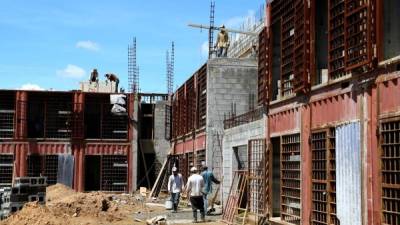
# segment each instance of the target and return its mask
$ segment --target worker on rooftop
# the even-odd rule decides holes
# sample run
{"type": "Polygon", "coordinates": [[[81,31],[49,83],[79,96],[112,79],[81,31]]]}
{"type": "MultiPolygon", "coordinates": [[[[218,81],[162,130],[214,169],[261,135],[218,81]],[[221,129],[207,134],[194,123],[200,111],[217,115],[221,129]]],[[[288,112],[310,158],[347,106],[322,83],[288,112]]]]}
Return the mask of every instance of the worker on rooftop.
{"type": "Polygon", "coordinates": [[[180,195],[184,187],[184,183],[182,175],[179,173],[178,172],[177,167],[174,166],[172,169],[172,174],[169,178],[168,185],[168,191],[171,195],[171,200],[173,204],[173,212],[176,214],[179,203],[180,195]]]}
{"type": "Polygon", "coordinates": [[[90,78],[90,83],[95,82],[97,83],[98,81],[98,73],[96,68],[94,68],[91,73],[90,78]]]}
{"type": "Polygon", "coordinates": [[[106,74],[105,73],[105,77],[106,77],[108,81],[112,82],[113,80],[115,83],[115,91],[118,92],[119,80],[118,76],[114,74],[110,73],[106,74]]]}
{"type": "Polygon", "coordinates": [[[225,29],[225,27],[223,24],[220,28],[220,32],[218,33],[217,40],[215,48],[217,48],[217,57],[227,57],[227,52],[230,45],[230,43],[228,33],[225,29]]]}

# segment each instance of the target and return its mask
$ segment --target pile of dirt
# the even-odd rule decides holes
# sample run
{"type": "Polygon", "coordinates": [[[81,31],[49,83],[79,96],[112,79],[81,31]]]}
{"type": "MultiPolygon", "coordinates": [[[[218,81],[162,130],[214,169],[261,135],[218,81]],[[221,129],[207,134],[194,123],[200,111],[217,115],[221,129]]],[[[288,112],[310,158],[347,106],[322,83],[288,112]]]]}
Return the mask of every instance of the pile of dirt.
{"type": "Polygon", "coordinates": [[[71,225],[86,224],[132,224],[132,212],[137,209],[134,196],[124,194],[108,194],[100,192],[79,193],[61,184],[58,184],[47,188],[46,198],[47,200],[46,205],[40,205],[36,203],[29,203],[24,205],[23,209],[0,223],[0,225],[11,224],[11,225],[18,224],[43,224],[50,225],[67,224],[71,225]]]}

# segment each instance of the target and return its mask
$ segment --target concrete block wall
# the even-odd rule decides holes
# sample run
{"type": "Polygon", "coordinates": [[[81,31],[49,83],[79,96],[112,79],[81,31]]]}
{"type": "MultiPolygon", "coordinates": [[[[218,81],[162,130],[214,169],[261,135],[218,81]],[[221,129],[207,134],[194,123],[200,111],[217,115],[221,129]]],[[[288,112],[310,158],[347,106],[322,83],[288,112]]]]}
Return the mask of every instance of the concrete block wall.
{"type": "Polygon", "coordinates": [[[256,100],[257,94],[257,76],[258,72],[257,61],[253,59],[221,58],[208,60],[207,67],[207,110],[206,133],[207,137],[206,142],[206,158],[207,164],[214,172],[217,177],[222,177],[222,141],[224,137],[224,130],[223,125],[224,115],[228,115],[231,110],[231,104],[236,103],[236,114],[242,114],[249,111],[249,98],[250,94],[254,95],[256,100]]]}
{"type": "Polygon", "coordinates": [[[165,160],[170,149],[170,141],[166,139],[165,135],[166,127],[165,128],[166,122],[166,108],[167,104],[171,104],[167,101],[159,101],[155,103],[154,114],[154,149],[156,156],[156,170],[155,174],[158,174],[165,160]]]}
{"type": "Polygon", "coordinates": [[[225,202],[229,193],[230,188],[234,174],[234,170],[238,169],[236,159],[234,153],[234,148],[241,148],[248,145],[248,141],[251,139],[265,138],[265,134],[266,128],[265,126],[266,122],[266,117],[259,120],[239,126],[224,130],[223,147],[223,160],[222,164],[223,168],[223,174],[222,193],[223,201],[225,202]]]}

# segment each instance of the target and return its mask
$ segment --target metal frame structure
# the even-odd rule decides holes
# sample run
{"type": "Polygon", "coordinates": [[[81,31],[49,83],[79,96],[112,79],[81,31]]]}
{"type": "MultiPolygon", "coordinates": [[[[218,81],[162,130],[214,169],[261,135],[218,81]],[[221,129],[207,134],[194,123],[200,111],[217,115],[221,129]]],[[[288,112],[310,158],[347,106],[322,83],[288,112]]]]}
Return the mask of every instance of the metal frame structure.
{"type": "Polygon", "coordinates": [[[400,148],[400,117],[395,118],[385,119],[380,121],[380,142],[379,142],[381,158],[381,170],[382,202],[382,220],[383,224],[399,224],[400,218],[400,148]]]}
{"type": "Polygon", "coordinates": [[[281,220],[289,223],[294,224],[300,225],[301,221],[301,139],[300,134],[289,134],[281,137],[281,220]]]}

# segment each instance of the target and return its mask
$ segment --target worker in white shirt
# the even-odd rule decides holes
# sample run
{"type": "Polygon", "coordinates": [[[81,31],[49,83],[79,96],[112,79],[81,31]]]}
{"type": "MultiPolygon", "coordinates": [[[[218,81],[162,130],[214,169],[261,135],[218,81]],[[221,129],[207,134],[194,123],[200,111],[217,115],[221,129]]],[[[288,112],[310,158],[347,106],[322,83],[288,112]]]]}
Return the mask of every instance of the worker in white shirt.
{"type": "Polygon", "coordinates": [[[197,167],[193,167],[189,170],[192,174],[188,179],[186,191],[188,196],[190,196],[190,200],[192,207],[194,220],[193,223],[197,223],[197,210],[199,210],[201,215],[201,221],[204,222],[205,220],[205,215],[203,197],[203,193],[202,191],[204,187],[204,180],[202,176],[198,174],[197,167]]]}
{"type": "Polygon", "coordinates": [[[184,188],[184,182],[181,174],[179,173],[178,172],[176,167],[173,167],[172,170],[172,174],[169,178],[168,185],[168,191],[171,195],[171,200],[173,204],[173,212],[176,213],[177,211],[178,206],[180,197],[180,194],[184,188]]]}

